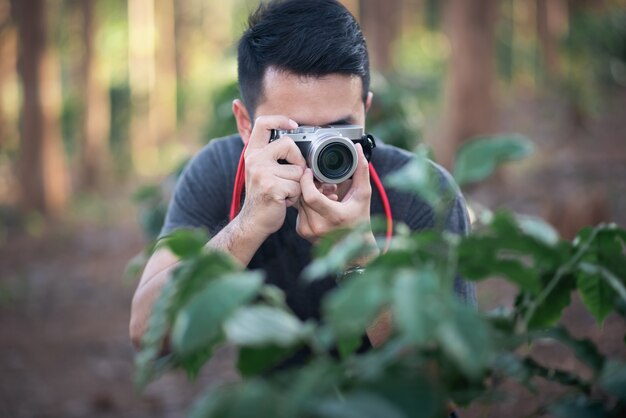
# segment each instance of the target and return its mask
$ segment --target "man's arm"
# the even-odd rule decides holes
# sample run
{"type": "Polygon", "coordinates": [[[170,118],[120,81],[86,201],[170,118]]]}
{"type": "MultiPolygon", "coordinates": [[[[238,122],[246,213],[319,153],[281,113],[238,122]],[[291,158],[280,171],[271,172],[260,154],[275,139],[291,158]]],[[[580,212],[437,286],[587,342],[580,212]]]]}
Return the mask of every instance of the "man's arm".
{"type": "MultiPolygon", "coordinates": [[[[268,144],[270,129],[293,129],[298,124],[283,116],[264,116],[257,119],[249,139],[245,155],[246,175],[246,199],[239,214],[206,244],[210,248],[229,253],[244,266],[248,264],[262,243],[283,224],[287,208],[295,202],[301,193],[299,181],[307,164],[300,151],[291,138],[283,138],[268,144]],[[277,162],[284,159],[292,164],[284,165],[277,162]]],[[[133,345],[139,346],[153,306],[163,287],[178,264],[178,259],[166,249],[160,249],[152,255],[146,266],[132,301],[129,331],[133,345]]]]}
{"type": "MultiPolygon", "coordinates": [[[[129,329],[131,340],[135,347],[139,347],[143,335],[146,330],[148,321],[152,308],[165,284],[179,263],[178,259],[172,252],[165,248],[159,248],[150,258],[145,268],[133,298],[131,309],[131,317],[129,329]]],[[[255,228],[246,225],[246,216],[238,216],[209,241],[206,245],[209,248],[230,253],[241,265],[246,266],[250,261],[257,250],[266,238],[264,234],[256,232],[255,228]]]]}

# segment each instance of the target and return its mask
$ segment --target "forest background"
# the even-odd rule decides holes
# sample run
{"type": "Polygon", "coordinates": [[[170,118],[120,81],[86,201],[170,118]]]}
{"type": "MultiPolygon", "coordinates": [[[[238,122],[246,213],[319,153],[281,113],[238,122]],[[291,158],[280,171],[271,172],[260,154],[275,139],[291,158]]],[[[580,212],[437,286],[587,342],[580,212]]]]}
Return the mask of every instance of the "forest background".
{"type": "MultiPolygon", "coordinates": [[[[186,384],[182,376],[168,376],[140,396],[132,391],[132,351],[126,333],[134,281],[122,279],[126,264],[157,231],[180,165],[211,138],[235,132],[230,103],[237,96],[235,43],[257,1],[141,0],[0,0],[0,331],[0,416],[22,417],[37,416],[180,416],[200,385],[186,384]]],[[[530,137],[537,147],[534,158],[503,168],[493,180],[464,191],[473,204],[492,208],[505,207],[546,218],[568,239],[583,226],[610,220],[626,226],[626,2],[619,0],[355,0],[342,2],[360,19],[369,46],[373,69],[374,105],[368,117],[368,131],[409,150],[424,142],[433,148],[438,161],[450,168],[455,150],[468,138],[514,131],[530,137]]],[[[606,353],[623,357],[624,325],[611,316],[600,330],[575,302],[563,320],[573,334],[597,339],[606,353]]],[[[512,412],[524,416],[538,398],[552,396],[549,386],[539,396],[513,386],[510,397],[487,413],[512,412]]],[[[480,309],[511,303],[511,291],[504,282],[479,287],[480,309]]],[[[226,350],[210,367],[204,385],[237,378],[228,363],[232,355],[226,350]]],[[[578,367],[556,348],[536,346],[543,360],[578,367]]]]}

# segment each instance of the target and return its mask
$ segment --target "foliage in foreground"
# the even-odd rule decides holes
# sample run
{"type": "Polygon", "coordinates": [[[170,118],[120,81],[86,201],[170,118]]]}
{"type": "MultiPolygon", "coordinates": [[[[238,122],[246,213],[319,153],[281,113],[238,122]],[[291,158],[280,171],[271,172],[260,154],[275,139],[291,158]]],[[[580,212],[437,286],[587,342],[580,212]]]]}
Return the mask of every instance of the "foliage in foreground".
{"type": "MultiPolygon", "coordinates": [[[[532,390],[535,376],[553,381],[567,389],[565,396],[546,406],[555,416],[623,416],[626,412],[626,362],[604,357],[590,340],[576,340],[558,322],[574,291],[579,293],[585,305],[600,325],[611,311],[626,317],[626,231],[612,224],[583,229],[572,242],[562,241],[551,227],[539,219],[499,212],[482,214],[480,223],[469,236],[461,237],[437,230],[412,232],[400,227],[388,251],[369,264],[364,274],[349,278],[323,300],[322,320],[302,322],[288,309],[282,290],[264,283],[262,272],[242,270],[226,255],[204,249],[208,237],[200,231],[179,231],[160,242],[183,260],[157,301],[137,359],[137,383],[141,388],[172,368],[182,368],[193,378],[220,344],[229,343],[239,347],[237,367],[244,378],[240,383],[209,390],[189,413],[193,417],[444,417],[450,401],[460,405],[492,399],[503,377],[513,378],[532,390]],[[458,271],[465,279],[477,281],[499,276],[516,285],[518,292],[513,309],[484,313],[458,302],[451,289],[458,271]],[[538,340],[552,339],[568,347],[590,372],[591,378],[541,365],[519,349],[538,340]],[[395,330],[391,338],[381,347],[358,354],[365,328],[383,311],[391,310],[395,330]],[[311,353],[305,366],[267,373],[303,347],[311,353]],[[163,356],[162,347],[167,337],[172,351],[163,356]]],[[[527,155],[532,149],[522,137],[475,140],[460,151],[454,175],[460,185],[486,177],[499,163],[527,155]]],[[[335,232],[318,245],[316,259],[305,269],[303,280],[316,280],[342,271],[352,258],[368,249],[360,242],[360,230],[335,232]]],[[[431,163],[418,151],[415,159],[389,182],[419,194],[435,208],[444,208],[447,197],[438,190],[431,163]]],[[[438,210],[438,217],[445,217],[445,210],[438,210]]]]}

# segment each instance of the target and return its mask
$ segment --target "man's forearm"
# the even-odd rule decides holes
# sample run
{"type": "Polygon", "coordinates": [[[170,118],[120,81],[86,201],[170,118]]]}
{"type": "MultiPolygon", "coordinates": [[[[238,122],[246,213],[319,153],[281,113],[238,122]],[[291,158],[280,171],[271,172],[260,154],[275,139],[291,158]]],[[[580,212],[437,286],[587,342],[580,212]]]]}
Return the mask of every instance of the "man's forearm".
{"type": "Polygon", "coordinates": [[[390,310],[386,310],[378,316],[374,322],[367,328],[367,335],[369,340],[373,347],[377,347],[381,345],[388,340],[391,334],[392,328],[392,314],[390,310]]]}
{"type": "MultiPolygon", "coordinates": [[[[132,301],[130,328],[131,340],[135,346],[139,347],[141,339],[147,327],[152,308],[165,284],[170,278],[174,270],[180,263],[172,253],[161,248],[153,256],[146,267],[132,301]]],[[[244,266],[248,264],[266,237],[255,233],[253,228],[248,228],[240,218],[235,218],[207,243],[206,247],[231,254],[233,258],[244,266]]]]}
{"type": "Polygon", "coordinates": [[[256,252],[263,242],[267,239],[267,235],[255,231],[254,225],[252,225],[240,215],[227,225],[216,235],[208,242],[206,246],[213,249],[231,254],[242,266],[247,266],[256,252]]]}

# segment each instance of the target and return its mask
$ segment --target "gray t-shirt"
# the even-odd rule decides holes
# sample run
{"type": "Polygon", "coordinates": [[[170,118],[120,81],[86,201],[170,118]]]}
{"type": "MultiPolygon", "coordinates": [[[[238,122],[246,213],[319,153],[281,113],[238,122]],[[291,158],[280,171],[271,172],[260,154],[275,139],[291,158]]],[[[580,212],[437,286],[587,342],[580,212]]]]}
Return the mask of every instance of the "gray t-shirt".
{"type": "MultiPolygon", "coordinates": [[[[201,227],[207,229],[211,235],[215,235],[227,224],[236,171],[243,144],[238,134],[210,141],[186,166],[177,183],[160,236],[164,236],[178,228],[201,227]]],[[[299,279],[300,272],[311,260],[311,244],[296,233],[297,209],[288,207],[285,221],[282,227],[262,244],[248,265],[249,269],[263,269],[266,273],[266,281],[279,287],[285,292],[288,305],[301,319],[318,318],[322,296],[336,284],[333,278],[310,283],[299,279]]],[[[413,230],[433,228],[434,212],[430,206],[414,195],[398,191],[386,186],[385,190],[388,196],[394,222],[403,222],[413,230]]],[[[436,164],[442,186],[454,191],[456,195],[449,209],[446,226],[447,231],[459,234],[467,234],[469,225],[464,199],[448,173],[436,164]]],[[[377,139],[377,146],[373,151],[371,161],[385,185],[385,176],[399,168],[413,158],[411,153],[383,143],[377,139]]],[[[454,290],[461,300],[471,304],[475,303],[475,285],[456,277],[454,290]]],[[[371,215],[384,215],[383,205],[377,188],[372,186],[371,215]]]]}

